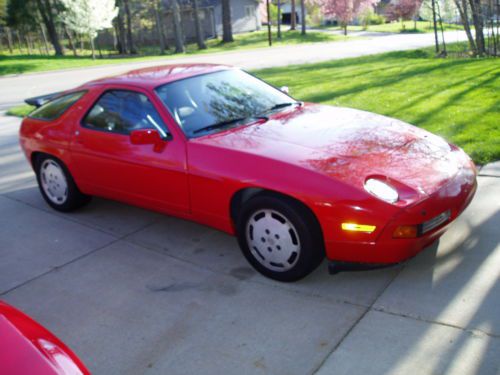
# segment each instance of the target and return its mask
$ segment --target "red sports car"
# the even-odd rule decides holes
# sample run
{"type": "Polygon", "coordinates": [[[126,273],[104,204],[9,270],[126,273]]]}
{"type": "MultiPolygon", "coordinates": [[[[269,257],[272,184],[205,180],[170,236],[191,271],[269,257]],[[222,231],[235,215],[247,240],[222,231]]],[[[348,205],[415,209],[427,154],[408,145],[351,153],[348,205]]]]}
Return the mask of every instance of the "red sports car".
{"type": "Polygon", "coordinates": [[[62,342],[46,329],[26,315],[8,304],[0,301],[0,373],[7,375],[84,375],[91,374],[76,355],[62,342]]]}
{"type": "Polygon", "coordinates": [[[139,70],[91,82],[67,92],[27,100],[40,106],[23,121],[20,133],[21,145],[36,173],[41,193],[49,205],[59,211],[69,211],[86,204],[93,195],[118,200],[205,224],[237,236],[244,256],[262,274],[281,281],[296,281],[313,271],[327,255],[331,271],[377,267],[400,262],[411,257],[438,238],[471,201],[476,189],[476,172],[473,162],[461,149],[428,132],[394,119],[358,110],[299,102],[280,90],[239,69],[220,65],[197,64],[164,66],[139,70]]]}

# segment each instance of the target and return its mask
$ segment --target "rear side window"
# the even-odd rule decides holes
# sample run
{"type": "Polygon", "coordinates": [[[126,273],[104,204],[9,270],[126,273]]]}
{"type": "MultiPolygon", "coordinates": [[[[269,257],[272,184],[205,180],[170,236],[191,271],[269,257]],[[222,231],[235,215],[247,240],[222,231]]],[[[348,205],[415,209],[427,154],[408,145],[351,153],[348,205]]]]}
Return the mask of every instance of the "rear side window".
{"type": "Polygon", "coordinates": [[[80,91],[64,95],[57,98],[48,102],[32,112],[28,117],[41,120],[53,120],[59,117],[86,93],[86,91],[80,91]]]}

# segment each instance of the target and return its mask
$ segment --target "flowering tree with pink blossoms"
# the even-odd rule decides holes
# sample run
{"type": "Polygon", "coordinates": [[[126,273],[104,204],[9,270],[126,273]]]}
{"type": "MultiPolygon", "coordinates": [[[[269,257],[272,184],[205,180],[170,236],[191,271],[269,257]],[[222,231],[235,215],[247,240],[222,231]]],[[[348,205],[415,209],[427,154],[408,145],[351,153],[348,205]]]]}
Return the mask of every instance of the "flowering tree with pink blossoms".
{"type": "Polygon", "coordinates": [[[347,35],[347,25],[357,16],[366,9],[370,7],[374,7],[380,0],[321,0],[321,7],[325,16],[335,17],[343,28],[344,30],[344,34],[347,35]]]}
{"type": "Polygon", "coordinates": [[[386,12],[386,16],[390,21],[401,20],[402,24],[402,28],[404,29],[404,20],[410,20],[416,16],[422,4],[422,0],[393,0],[388,6],[386,12]]]}

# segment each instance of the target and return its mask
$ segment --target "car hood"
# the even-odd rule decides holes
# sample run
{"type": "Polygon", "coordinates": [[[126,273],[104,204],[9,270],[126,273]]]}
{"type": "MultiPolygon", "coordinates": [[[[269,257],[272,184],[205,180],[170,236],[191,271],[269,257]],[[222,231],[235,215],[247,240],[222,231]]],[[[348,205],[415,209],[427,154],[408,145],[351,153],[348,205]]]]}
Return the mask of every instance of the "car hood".
{"type": "Polygon", "coordinates": [[[197,139],[201,142],[216,146],[236,149],[242,152],[248,152],[298,165],[361,188],[368,177],[375,176],[391,181],[403,188],[408,187],[419,195],[430,195],[457,174],[459,166],[452,154],[456,147],[450,145],[441,138],[421,129],[398,120],[368,112],[347,108],[310,104],[305,105],[274,114],[267,122],[253,124],[197,139]]]}

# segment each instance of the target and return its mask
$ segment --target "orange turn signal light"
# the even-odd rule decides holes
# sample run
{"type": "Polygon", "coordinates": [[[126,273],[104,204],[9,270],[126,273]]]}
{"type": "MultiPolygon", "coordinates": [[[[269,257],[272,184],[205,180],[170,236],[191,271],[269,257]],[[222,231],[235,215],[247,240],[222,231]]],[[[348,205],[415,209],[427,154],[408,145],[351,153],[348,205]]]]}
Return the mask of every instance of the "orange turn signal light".
{"type": "Polygon", "coordinates": [[[376,229],[376,226],[371,225],[367,225],[352,223],[342,223],[341,226],[342,229],[348,231],[371,233],[376,229]]]}
{"type": "Polygon", "coordinates": [[[393,238],[416,238],[418,234],[418,230],[417,225],[401,225],[403,226],[398,226],[395,230],[393,234],[393,238]]]}

